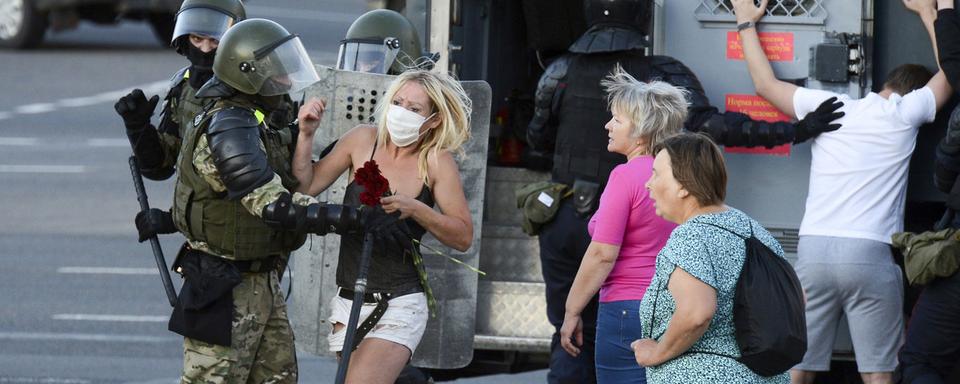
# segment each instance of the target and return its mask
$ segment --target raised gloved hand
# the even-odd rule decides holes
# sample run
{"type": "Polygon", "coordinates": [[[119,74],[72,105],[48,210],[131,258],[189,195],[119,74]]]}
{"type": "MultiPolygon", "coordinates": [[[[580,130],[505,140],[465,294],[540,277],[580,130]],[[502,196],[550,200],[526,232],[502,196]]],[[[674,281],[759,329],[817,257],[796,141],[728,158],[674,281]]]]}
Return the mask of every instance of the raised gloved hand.
{"type": "Polygon", "coordinates": [[[143,242],[150,238],[159,234],[167,234],[177,232],[170,212],[154,208],[145,211],[141,211],[136,215],[135,220],[136,227],[138,231],[138,241],[143,242]]]}
{"type": "Polygon", "coordinates": [[[400,219],[400,211],[388,214],[384,211],[382,207],[378,206],[368,211],[364,218],[364,230],[372,234],[377,242],[391,248],[404,249],[412,247],[412,236],[409,228],[406,224],[404,220],[400,219]]]}
{"type": "Polygon", "coordinates": [[[833,131],[839,129],[842,125],[831,122],[844,116],[844,112],[835,112],[844,105],[842,102],[837,101],[837,97],[831,97],[820,104],[816,110],[806,115],[805,118],[797,123],[795,129],[794,143],[799,143],[810,139],[822,133],[833,131]]]}
{"type": "Polygon", "coordinates": [[[147,100],[142,90],[138,89],[134,89],[133,91],[119,99],[115,105],[115,109],[119,115],[123,118],[125,126],[129,130],[139,130],[145,127],[149,122],[155,108],[159,100],[159,95],[154,95],[151,99],[147,100]]]}

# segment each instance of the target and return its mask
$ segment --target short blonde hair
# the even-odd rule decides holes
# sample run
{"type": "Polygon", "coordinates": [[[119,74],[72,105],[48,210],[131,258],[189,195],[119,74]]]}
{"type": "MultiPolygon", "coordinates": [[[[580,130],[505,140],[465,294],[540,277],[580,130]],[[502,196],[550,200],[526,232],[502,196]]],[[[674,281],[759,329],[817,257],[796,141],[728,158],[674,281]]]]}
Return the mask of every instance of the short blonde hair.
{"type": "Polygon", "coordinates": [[[472,102],[459,82],[449,75],[422,70],[409,70],[399,75],[391,84],[383,98],[384,102],[378,104],[376,112],[377,116],[378,138],[379,145],[385,145],[389,139],[389,134],[386,128],[386,117],[387,107],[401,88],[409,82],[416,82],[423,87],[431,102],[430,109],[440,120],[438,127],[427,132],[418,145],[419,154],[418,163],[419,176],[425,183],[429,181],[427,172],[428,160],[431,154],[436,158],[442,150],[462,154],[462,146],[470,137],[470,117],[472,110],[472,102]]]}
{"type": "Polygon", "coordinates": [[[627,115],[633,127],[631,137],[646,139],[648,151],[665,139],[680,132],[686,119],[689,104],[686,99],[686,91],[662,81],[651,81],[645,83],[637,80],[617,64],[614,69],[601,83],[608,94],[607,100],[609,109],[627,115]]]}

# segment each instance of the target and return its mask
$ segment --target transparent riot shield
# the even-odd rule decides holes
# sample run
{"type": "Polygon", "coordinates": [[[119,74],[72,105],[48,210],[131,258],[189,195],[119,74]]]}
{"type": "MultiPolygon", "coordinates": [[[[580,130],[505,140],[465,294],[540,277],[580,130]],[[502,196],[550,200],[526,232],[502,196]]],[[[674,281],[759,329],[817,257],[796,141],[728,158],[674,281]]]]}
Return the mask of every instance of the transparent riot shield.
{"type": "MultiPolygon", "coordinates": [[[[426,247],[422,249],[430,286],[438,302],[436,315],[429,318],[426,332],[413,358],[413,364],[420,367],[448,369],[464,367],[472,360],[474,338],[478,275],[464,267],[431,253],[426,247]]],[[[310,236],[304,246],[293,254],[292,300],[289,305],[290,316],[294,329],[298,349],[320,355],[333,355],[328,349],[327,336],[331,331],[329,302],[337,292],[336,279],[340,240],[338,235],[310,236]]],[[[377,104],[389,102],[381,99],[394,76],[336,70],[328,67],[316,66],[320,80],[306,90],[306,96],[327,99],[327,108],[315,137],[314,154],[319,154],[327,145],[358,124],[374,122],[373,112],[377,104]]],[[[490,86],[485,81],[464,81],[462,85],[473,102],[470,140],[465,144],[463,156],[456,157],[473,221],[473,244],[467,252],[460,252],[442,245],[428,233],[423,239],[425,244],[476,267],[479,262],[491,96],[490,86]]],[[[341,203],[347,183],[346,173],[318,197],[322,202],[341,203]]]]}

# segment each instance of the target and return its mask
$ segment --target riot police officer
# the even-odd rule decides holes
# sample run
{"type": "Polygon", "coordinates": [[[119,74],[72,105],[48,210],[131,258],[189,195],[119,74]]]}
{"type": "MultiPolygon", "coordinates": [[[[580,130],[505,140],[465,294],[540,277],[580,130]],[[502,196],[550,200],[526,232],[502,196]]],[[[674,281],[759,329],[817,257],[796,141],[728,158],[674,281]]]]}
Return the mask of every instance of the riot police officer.
{"type": "MultiPolygon", "coordinates": [[[[950,275],[939,277],[926,284],[915,305],[906,332],[906,338],[899,357],[904,383],[930,382],[934,383],[947,382],[955,370],[960,353],[960,273],[955,272],[950,275]]],[[[960,228],[960,148],[960,106],[956,106],[950,116],[945,136],[937,146],[934,173],[934,184],[942,192],[946,193],[946,211],[933,230],[939,231],[949,228],[960,228]]],[[[939,64],[954,90],[960,90],[960,16],[949,1],[938,1],[938,13],[935,25],[939,64]]]]}
{"type": "MultiPolygon", "coordinates": [[[[202,109],[202,100],[196,97],[196,91],[213,76],[212,66],[219,40],[229,27],[246,18],[245,10],[240,0],[184,0],[178,13],[171,42],[177,53],[187,58],[190,64],[175,73],[170,81],[169,90],[164,100],[159,124],[155,129],[149,122],[159,98],[155,96],[148,101],[142,90],[136,89],[116,102],[115,108],[122,117],[127,130],[127,134],[144,176],[154,180],[164,180],[173,175],[183,129],[202,109]]],[[[141,242],[153,235],[176,232],[169,212],[157,209],[137,213],[136,221],[141,242]]]]}
{"type": "Polygon", "coordinates": [[[390,9],[376,9],[363,14],[352,23],[340,45],[337,64],[337,69],[352,71],[397,75],[409,69],[424,68],[426,64],[432,63],[422,51],[419,36],[413,23],[401,14],[390,9]]]}
{"type": "Polygon", "coordinates": [[[580,355],[573,357],[560,348],[559,331],[563,321],[567,296],[590,240],[587,230],[587,222],[594,211],[611,170],[625,161],[624,156],[607,151],[607,133],[602,131],[609,114],[600,81],[619,63],[640,82],[656,79],[687,89],[690,108],[685,130],[706,132],[720,144],[731,146],[767,146],[800,142],[840,126],[828,124],[836,117],[832,113],[843,104],[828,104],[798,124],[754,121],[745,115],[733,112],[721,113],[710,105],[696,76],[682,63],[670,57],[645,55],[648,30],[652,15],[653,0],[584,0],[584,8],[588,30],[547,67],[539,82],[535,100],[535,115],[528,127],[527,140],[533,151],[541,155],[553,152],[552,161],[539,162],[552,170],[552,180],[572,186],[573,198],[563,200],[553,221],[544,226],[539,236],[541,264],[546,290],[548,319],[556,329],[551,346],[549,383],[595,383],[594,347],[597,310],[597,297],[581,313],[583,324],[583,343],[580,355]]]}

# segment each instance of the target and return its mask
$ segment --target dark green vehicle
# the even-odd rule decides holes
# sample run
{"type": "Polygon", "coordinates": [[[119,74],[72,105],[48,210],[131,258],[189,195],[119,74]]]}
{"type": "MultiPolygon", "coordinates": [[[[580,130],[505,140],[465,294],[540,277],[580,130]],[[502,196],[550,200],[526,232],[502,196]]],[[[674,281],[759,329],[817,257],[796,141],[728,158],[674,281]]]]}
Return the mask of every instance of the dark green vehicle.
{"type": "Polygon", "coordinates": [[[158,39],[166,45],[169,41],[174,27],[174,18],[182,0],[1,0],[0,5],[0,48],[17,49],[31,48],[39,45],[48,29],[58,31],[75,28],[80,20],[86,20],[101,24],[111,24],[127,19],[147,21],[152,27],[158,39]]]}

